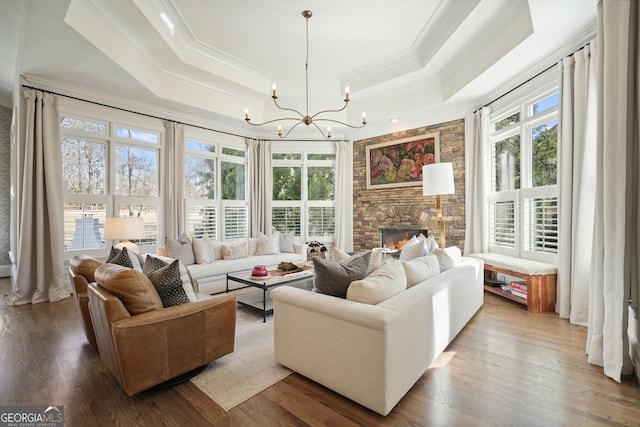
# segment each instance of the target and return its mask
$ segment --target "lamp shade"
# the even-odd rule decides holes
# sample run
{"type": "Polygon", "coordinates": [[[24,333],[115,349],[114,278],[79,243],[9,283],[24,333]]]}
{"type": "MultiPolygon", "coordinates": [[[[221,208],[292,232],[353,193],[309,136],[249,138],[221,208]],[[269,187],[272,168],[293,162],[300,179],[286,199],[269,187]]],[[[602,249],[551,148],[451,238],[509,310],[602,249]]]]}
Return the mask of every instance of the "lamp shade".
{"type": "Polygon", "coordinates": [[[110,217],[105,219],[104,236],[104,240],[120,240],[141,239],[145,237],[144,223],[144,219],[140,217],[110,217]]]}
{"type": "Polygon", "coordinates": [[[453,194],[455,193],[454,179],[452,163],[431,163],[433,164],[424,165],[422,169],[423,179],[423,195],[427,196],[453,194]]]}

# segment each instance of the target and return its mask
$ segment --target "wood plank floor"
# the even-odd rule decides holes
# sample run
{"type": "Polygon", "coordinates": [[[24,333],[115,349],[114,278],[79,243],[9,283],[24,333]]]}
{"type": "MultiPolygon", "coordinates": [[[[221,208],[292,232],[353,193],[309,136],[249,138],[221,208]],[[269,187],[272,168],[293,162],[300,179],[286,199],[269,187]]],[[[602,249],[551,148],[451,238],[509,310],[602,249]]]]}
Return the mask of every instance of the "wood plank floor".
{"type": "Polygon", "coordinates": [[[387,417],[380,416],[295,373],[227,413],[189,382],[164,390],[144,392],[130,398],[122,391],[95,351],[87,345],[72,298],[60,302],[16,307],[5,306],[10,287],[9,279],[0,279],[0,405],[65,405],[65,426],[302,426],[306,425],[349,426],[640,426],[640,391],[629,377],[619,384],[604,376],[601,368],[588,364],[584,353],[586,328],[571,325],[554,314],[531,314],[522,306],[493,295],[485,294],[485,304],[434,365],[422,377],[387,417]]]}

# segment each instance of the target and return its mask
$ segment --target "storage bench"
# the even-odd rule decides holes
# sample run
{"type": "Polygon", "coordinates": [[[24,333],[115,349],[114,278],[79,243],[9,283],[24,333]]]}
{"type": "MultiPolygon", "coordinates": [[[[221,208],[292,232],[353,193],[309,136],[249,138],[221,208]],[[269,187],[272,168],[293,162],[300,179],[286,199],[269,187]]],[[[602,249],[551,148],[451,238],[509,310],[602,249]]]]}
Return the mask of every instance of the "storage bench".
{"type": "Polygon", "coordinates": [[[527,282],[527,298],[521,298],[501,289],[485,285],[485,290],[517,302],[526,305],[529,312],[555,312],[557,267],[552,264],[507,256],[495,253],[476,253],[468,256],[480,259],[484,261],[485,278],[495,279],[498,273],[523,279],[527,282]]]}

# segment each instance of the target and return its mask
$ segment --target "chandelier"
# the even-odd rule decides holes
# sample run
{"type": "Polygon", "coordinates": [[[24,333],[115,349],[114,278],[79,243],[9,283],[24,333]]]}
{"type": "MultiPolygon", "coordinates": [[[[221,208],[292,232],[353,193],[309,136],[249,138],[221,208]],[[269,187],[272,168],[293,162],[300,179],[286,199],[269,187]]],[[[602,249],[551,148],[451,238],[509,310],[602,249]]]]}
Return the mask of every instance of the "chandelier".
{"type": "Polygon", "coordinates": [[[352,125],[338,120],[326,118],[317,117],[325,113],[336,113],[345,110],[350,100],[349,95],[349,87],[345,87],[345,94],[344,105],[338,109],[329,109],[320,111],[312,115],[309,114],[309,80],[308,75],[309,41],[309,19],[312,15],[311,10],[303,10],[302,15],[306,21],[306,49],[305,72],[306,106],[306,114],[302,113],[298,110],[291,108],[282,107],[278,104],[275,84],[273,84],[271,97],[276,107],[281,110],[288,111],[296,113],[299,117],[284,117],[267,121],[260,123],[251,123],[248,110],[245,110],[245,121],[252,126],[260,126],[276,122],[291,121],[296,121],[283,135],[282,125],[278,125],[278,135],[284,139],[290,134],[292,130],[302,124],[315,126],[323,136],[327,140],[331,138],[331,128],[328,127],[326,133],[321,129],[317,122],[325,122],[334,123],[356,129],[364,127],[367,123],[365,113],[362,114],[362,125],[352,125]]]}

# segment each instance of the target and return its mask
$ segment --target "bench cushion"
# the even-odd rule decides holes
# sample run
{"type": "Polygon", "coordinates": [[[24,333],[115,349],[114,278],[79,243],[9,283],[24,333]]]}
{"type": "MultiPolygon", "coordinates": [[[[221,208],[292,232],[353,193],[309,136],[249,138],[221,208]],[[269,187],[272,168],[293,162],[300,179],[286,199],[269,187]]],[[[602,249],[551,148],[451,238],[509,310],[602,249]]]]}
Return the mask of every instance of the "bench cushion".
{"type": "Polygon", "coordinates": [[[530,260],[513,257],[495,253],[479,253],[469,255],[469,257],[477,258],[483,260],[487,264],[499,268],[507,269],[516,272],[528,275],[550,275],[557,274],[557,267],[553,264],[530,260]]]}

